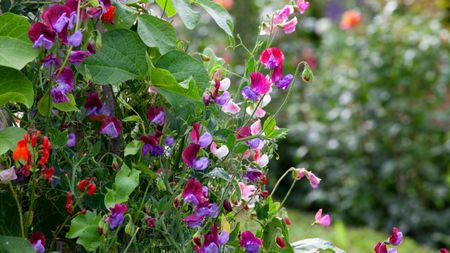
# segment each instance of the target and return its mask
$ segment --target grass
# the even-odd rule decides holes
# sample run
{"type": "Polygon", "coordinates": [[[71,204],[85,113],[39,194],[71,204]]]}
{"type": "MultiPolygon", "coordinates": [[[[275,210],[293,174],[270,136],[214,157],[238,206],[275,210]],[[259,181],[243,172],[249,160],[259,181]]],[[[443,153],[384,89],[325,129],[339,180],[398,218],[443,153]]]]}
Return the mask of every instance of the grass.
{"type": "MultiPolygon", "coordinates": [[[[290,238],[292,242],[307,238],[319,237],[330,241],[340,248],[344,250],[348,253],[369,253],[374,252],[373,247],[379,241],[386,240],[390,231],[383,232],[379,232],[366,228],[360,228],[346,227],[341,221],[332,221],[331,227],[325,228],[318,226],[311,226],[311,224],[314,220],[314,215],[312,214],[304,213],[291,209],[287,211],[292,224],[290,227],[290,238]]],[[[398,252],[427,253],[436,253],[440,251],[419,246],[415,241],[409,238],[404,238],[404,240],[398,248],[398,252]]]]}

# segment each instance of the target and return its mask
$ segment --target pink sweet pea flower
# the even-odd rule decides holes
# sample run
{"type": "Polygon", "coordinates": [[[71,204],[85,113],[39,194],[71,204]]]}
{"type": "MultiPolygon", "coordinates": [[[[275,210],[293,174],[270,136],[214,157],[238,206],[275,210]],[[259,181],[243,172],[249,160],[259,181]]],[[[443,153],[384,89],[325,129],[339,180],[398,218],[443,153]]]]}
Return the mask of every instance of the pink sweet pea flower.
{"type": "Polygon", "coordinates": [[[284,60],[284,55],[282,51],[278,48],[267,48],[261,53],[260,58],[260,62],[265,65],[266,69],[273,70],[282,65],[282,64],[284,60]]]}
{"type": "Polygon", "coordinates": [[[315,215],[315,223],[320,225],[321,226],[325,227],[330,226],[331,222],[331,219],[329,215],[327,214],[323,216],[322,215],[322,209],[319,209],[315,215]]]}
{"type": "Polygon", "coordinates": [[[229,89],[231,82],[229,78],[224,78],[224,79],[220,81],[220,85],[219,89],[222,91],[227,91],[229,89]]]}
{"type": "Polygon", "coordinates": [[[234,102],[230,99],[227,103],[222,106],[222,111],[225,113],[234,115],[240,112],[240,107],[234,102]]]}
{"type": "Polygon", "coordinates": [[[265,154],[263,155],[256,160],[256,162],[258,165],[258,166],[262,167],[266,167],[268,165],[269,161],[269,159],[267,155],[265,154]]]}
{"type": "Polygon", "coordinates": [[[302,0],[297,0],[297,7],[300,13],[300,14],[304,14],[308,8],[309,8],[310,4],[308,1],[302,0]]]}
{"type": "Polygon", "coordinates": [[[387,253],[388,251],[387,252],[387,247],[385,243],[383,242],[379,242],[375,245],[374,249],[376,253],[387,253]]]}
{"type": "Polygon", "coordinates": [[[296,28],[296,26],[298,22],[297,17],[295,17],[290,20],[282,25],[283,31],[284,29],[285,34],[290,34],[294,32],[296,28]]]}
{"type": "Polygon", "coordinates": [[[318,187],[320,183],[321,179],[316,176],[316,175],[309,171],[306,171],[306,178],[309,180],[311,187],[315,189],[318,188],[318,187]]]}
{"type": "Polygon", "coordinates": [[[276,12],[273,18],[273,22],[275,26],[276,25],[283,23],[288,19],[290,15],[294,13],[294,9],[292,5],[285,5],[282,9],[276,12]]]}
{"type": "Polygon", "coordinates": [[[440,253],[449,253],[449,251],[447,249],[443,248],[441,248],[440,251],[440,253]]]}
{"type": "Polygon", "coordinates": [[[239,185],[241,194],[241,200],[246,201],[244,202],[249,202],[251,198],[255,193],[256,191],[256,187],[253,185],[245,185],[244,183],[240,182],[239,181],[239,185]]]}
{"type": "Polygon", "coordinates": [[[214,142],[213,141],[210,147],[211,152],[219,159],[221,159],[228,155],[229,151],[228,147],[225,145],[224,145],[219,148],[217,148],[217,144],[214,142]]]}
{"type": "Polygon", "coordinates": [[[260,133],[259,132],[261,131],[261,122],[262,121],[258,120],[256,121],[250,126],[251,132],[252,135],[256,135],[260,133]]]}

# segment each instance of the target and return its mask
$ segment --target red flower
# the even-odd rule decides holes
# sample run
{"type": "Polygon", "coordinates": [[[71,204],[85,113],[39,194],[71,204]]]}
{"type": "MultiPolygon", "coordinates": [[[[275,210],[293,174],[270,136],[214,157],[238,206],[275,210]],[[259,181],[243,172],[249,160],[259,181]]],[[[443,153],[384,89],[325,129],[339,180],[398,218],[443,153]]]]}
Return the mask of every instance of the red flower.
{"type": "Polygon", "coordinates": [[[261,53],[260,60],[266,67],[268,69],[273,70],[281,66],[284,60],[284,55],[282,51],[278,48],[267,48],[261,53]]]}
{"type": "Polygon", "coordinates": [[[66,199],[66,203],[65,207],[67,212],[70,214],[74,213],[73,212],[73,201],[72,194],[69,192],[67,192],[66,199]]]}
{"type": "Polygon", "coordinates": [[[286,244],[284,240],[281,236],[277,236],[276,241],[277,245],[281,248],[285,248],[286,246],[286,244]]]}
{"type": "Polygon", "coordinates": [[[114,20],[115,11],[115,7],[113,6],[109,6],[106,11],[101,17],[101,19],[103,22],[112,24],[114,20]]]}
{"type": "Polygon", "coordinates": [[[95,178],[91,178],[87,177],[86,178],[80,181],[77,186],[78,191],[82,192],[86,190],[87,190],[86,194],[90,196],[93,195],[96,189],[96,184],[92,181],[96,179],[95,178]]]}
{"type": "Polygon", "coordinates": [[[286,216],[284,219],[285,224],[287,225],[291,225],[291,221],[290,221],[289,217],[286,216]]]}
{"type": "Polygon", "coordinates": [[[347,30],[348,30],[356,26],[360,23],[362,18],[361,14],[357,11],[353,10],[348,10],[342,15],[342,19],[340,25],[342,29],[347,30]]]}
{"type": "Polygon", "coordinates": [[[88,183],[90,179],[91,178],[87,177],[86,178],[80,181],[77,186],[78,191],[82,192],[83,191],[85,190],[86,183],[88,183]]]}
{"type": "Polygon", "coordinates": [[[16,161],[22,160],[26,162],[31,158],[31,154],[29,150],[28,149],[27,142],[24,140],[22,140],[18,142],[16,148],[13,152],[13,159],[16,161]]]}
{"type": "Polygon", "coordinates": [[[94,193],[96,189],[96,187],[95,183],[91,183],[87,185],[87,195],[92,196],[94,193]]]}
{"type": "Polygon", "coordinates": [[[54,172],[55,171],[53,166],[52,166],[48,169],[47,170],[44,166],[41,170],[41,174],[44,178],[49,184],[52,180],[52,179],[54,172]]]}
{"type": "Polygon", "coordinates": [[[260,195],[263,199],[267,198],[269,194],[269,191],[267,190],[265,190],[261,192],[260,195]]]}

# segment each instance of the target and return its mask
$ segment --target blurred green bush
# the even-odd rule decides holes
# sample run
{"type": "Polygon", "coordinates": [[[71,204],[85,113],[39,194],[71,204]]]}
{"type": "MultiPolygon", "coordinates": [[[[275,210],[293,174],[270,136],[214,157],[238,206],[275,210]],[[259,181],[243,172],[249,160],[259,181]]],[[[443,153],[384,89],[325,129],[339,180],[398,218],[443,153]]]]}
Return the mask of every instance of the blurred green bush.
{"type": "Polygon", "coordinates": [[[394,14],[386,9],[372,20],[364,20],[366,24],[349,31],[343,31],[333,24],[322,33],[321,46],[317,50],[318,69],[316,73],[317,80],[310,86],[304,87],[291,99],[287,112],[280,120],[292,130],[280,149],[283,159],[272,163],[273,173],[280,174],[291,166],[305,167],[314,171],[324,179],[319,189],[314,191],[306,190],[291,197],[290,204],[296,206],[325,207],[334,215],[343,219],[347,224],[366,225],[387,231],[394,225],[421,242],[434,246],[450,244],[450,99],[449,32],[441,26],[440,20],[422,15],[394,14]]]}

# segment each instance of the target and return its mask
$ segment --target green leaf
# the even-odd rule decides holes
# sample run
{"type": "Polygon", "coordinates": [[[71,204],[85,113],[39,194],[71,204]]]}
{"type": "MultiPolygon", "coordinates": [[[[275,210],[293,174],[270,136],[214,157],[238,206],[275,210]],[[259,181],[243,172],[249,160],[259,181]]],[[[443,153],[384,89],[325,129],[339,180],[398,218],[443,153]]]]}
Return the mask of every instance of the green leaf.
{"type": "Polygon", "coordinates": [[[51,94],[47,93],[39,100],[37,107],[38,107],[38,111],[41,115],[46,116],[50,113],[53,107],[53,103],[51,99],[50,100],[50,95],[51,94]]]}
{"type": "Polygon", "coordinates": [[[142,121],[141,117],[137,115],[132,115],[127,117],[126,117],[123,119],[121,120],[124,122],[138,122],[142,121]]]}
{"type": "Polygon", "coordinates": [[[30,25],[25,17],[13,14],[14,13],[6,13],[0,16],[0,65],[10,67],[19,70],[23,68],[26,64],[34,59],[39,55],[39,51],[32,48],[32,44],[27,35],[30,25]]]}
{"type": "Polygon", "coordinates": [[[54,149],[58,148],[62,148],[66,146],[68,141],[68,130],[62,131],[61,130],[52,128],[53,129],[49,129],[49,135],[51,142],[53,150],[54,149]]]}
{"type": "Polygon", "coordinates": [[[231,37],[233,37],[233,33],[234,27],[233,20],[229,13],[220,5],[210,0],[196,0],[195,3],[196,4],[203,8],[215,21],[219,27],[223,30],[231,37]]]}
{"type": "Polygon", "coordinates": [[[70,229],[67,234],[66,237],[70,239],[78,238],[76,243],[81,245],[88,251],[95,251],[96,249],[101,243],[103,239],[98,232],[98,225],[101,220],[101,216],[89,211],[85,214],[80,214],[73,219],[72,218],[70,229]]]}
{"type": "Polygon", "coordinates": [[[172,0],[173,7],[174,7],[183,22],[187,28],[191,30],[195,28],[199,21],[200,17],[200,13],[192,9],[191,5],[189,0],[172,0]]]}
{"type": "Polygon", "coordinates": [[[335,245],[328,241],[318,238],[309,238],[311,239],[306,239],[290,244],[293,248],[295,253],[308,253],[318,251],[324,251],[336,253],[344,253],[346,252],[336,247],[335,245]]]}
{"type": "Polygon", "coordinates": [[[31,108],[33,104],[34,100],[34,92],[32,83],[18,70],[6,67],[0,66],[0,106],[1,106],[9,102],[15,102],[24,104],[27,108],[31,108]]]}
{"type": "Polygon", "coordinates": [[[108,189],[107,193],[104,200],[106,208],[111,208],[117,203],[123,203],[128,201],[129,195],[132,193],[139,183],[139,179],[140,171],[133,169],[131,169],[126,165],[124,163],[119,171],[116,175],[114,184],[112,189],[108,189]]]}
{"type": "Polygon", "coordinates": [[[194,79],[200,90],[201,95],[205,89],[210,86],[209,81],[209,77],[207,72],[202,62],[194,58],[183,52],[177,50],[173,50],[160,57],[154,67],[160,68],[167,69],[175,78],[179,83],[192,77],[194,79]]]}
{"type": "Polygon", "coordinates": [[[9,127],[5,129],[0,131],[0,155],[4,154],[6,152],[15,148],[18,141],[19,141],[24,138],[23,137],[26,131],[24,129],[15,127],[9,127]]]}
{"type": "Polygon", "coordinates": [[[29,241],[23,238],[17,237],[4,236],[0,236],[0,252],[17,253],[35,253],[35,252],[29,241]]]}
{"type": "Polygon", "coordinates": [[[90,75],[95,83],[102,84],[118,84],[130,80],[138,78],[143,78],[146,74],[148,70],[147,63],[145,55],[146,47],[137,34],[129,30],[121,29],[111,31],[107,32],[102,35],[102,47],[98,49],[96,53],[85,59],[79,69],[85,76],[90,75]]]}
{"type": "Polygon", "coordinates": [[[156,68],[151,69],[151,80],[152,84],[156,87],[159,93],[174,107],[180,107],[193,102],[200,102],[200,97],[198,88],[194,80],[191,80],[187,89],[179,84],[173,75],[168,71],[164,69],[156,68]]]}
{"type": "Polygon", "coordinates": [[[269,137],[275,129],[276,125],[276,121],[274,117],[273,116],[269,116],[265,121],[263,125],[263,127],[265,135],[269,137]]]}
{"type": "Polygon", "coordinates": [[[53,106],[57,109],[64,112],[78,111],[80,110],[76,107],[76,103],[74,98],[72,94],[71,93],[67,94],[67,95],[70,100],[69,102],[65,103],[54,103],[53,106]]]}
{"type": "Polygon", "coordinates": [[[132,142],[128,143],[126,147],[125,146],[124,155],[125,157],[130,155],[134,155],[138,153],[141,148],[142,143],[141,142],[137,140],[133,140],[132,142]]]}
{"type": "Polygon", "coordinates": [[[176,44],[177,40],[176,35],[176,31],[170,23],[154,16],[143,14],[138,19],[138,27],[137,31],[139,36],[146,45],[150,47],[158,47],[163,55],[164,54],[172,49],[176,48],[176,44]]]}
{"type": "Polygon", "coordinates": [[[255,208],[258,220],[262,220],[261,221],[268,218],[269,217],[268,213],[269,209],[269,205],[267,204],[263,205],[259,202],[258,201],[255,208]]]}
{"type": "Polygon", "coordinates": [[[205,177],[211,178],[215,179],[220,178],[225,180],[228,181],[230,180],[230,175],[222,168],[216,167],[210,172],[205,175],[205,177]]]}
{"type": "Polygon", "coordinates": [[[171,0],[156,0],[156,2],[167,15],[169,17],[170,17],[174,16],[177,12],[172,4],[171,0]]]}

